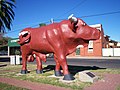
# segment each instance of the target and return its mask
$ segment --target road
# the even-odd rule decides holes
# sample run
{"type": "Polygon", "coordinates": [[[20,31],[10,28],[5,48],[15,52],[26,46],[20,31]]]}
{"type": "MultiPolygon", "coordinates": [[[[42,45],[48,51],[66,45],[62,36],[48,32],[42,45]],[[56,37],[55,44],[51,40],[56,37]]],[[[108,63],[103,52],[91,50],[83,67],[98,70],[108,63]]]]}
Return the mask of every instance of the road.
{"type": "MultiPolygon", "coordinates": [[[[77,66],[87,66],[91,67],[95,66],[93,67],[106,68],[120,68],[120,59],[113,59],[111,58],[112,59],[108,59],[106,58],[107,59],[101,58],[103,59],[99,59],[95,58],[97,59],[90,58],[92,59],[88,58],[70,58],[68,59],[67,57],[67,61],[68,65],[77,66]]],[[[55,65],[55,62],[53,58],[47,58],[47,62],[45,64],[43,61],[43,64],[48,65],[55,65]]],[[[10,62],[9,58],[0,58],[0,62],[10,62]]],[[[35,64],[36,63],[36,59],[34,62],[31,63],[35,64]]]]}
{"type": "MultiPolygon", "coordinates": [[[[89,66],[93,67],[94,65],[94,67],[105,68],[120,68],[120,59],[89,59],[85,58],[87,59],[75,58],[70,58],[72,59],[67,59],[67,61],[68,65],[77,66],[89,66]]],[[[55,65],[55,62],[53,58],[48,58],[46,63],[42,63],[44,64],[51,65],[55,65]]]]}

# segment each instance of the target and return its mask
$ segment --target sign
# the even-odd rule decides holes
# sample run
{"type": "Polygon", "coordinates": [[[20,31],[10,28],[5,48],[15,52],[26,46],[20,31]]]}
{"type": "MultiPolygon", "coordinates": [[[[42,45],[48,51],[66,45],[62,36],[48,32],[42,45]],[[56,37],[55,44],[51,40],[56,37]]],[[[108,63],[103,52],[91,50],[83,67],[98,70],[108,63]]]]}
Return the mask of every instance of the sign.
{"type": "Polygon", "coordinates": [[[98,76],[97,76],[93,73],[89,71],[81,71],[83,72],[79,72],[79,80],[83,82],[91,82],[92,83],[98,80],[98,76]]]}
{"type": "Polygon", "coordinates": [[[16,38],[13,38],[15,39],[9,39],[8,42],[8,46],[10,47],[21,46],[16,42],[20,39],[16,38]]]}

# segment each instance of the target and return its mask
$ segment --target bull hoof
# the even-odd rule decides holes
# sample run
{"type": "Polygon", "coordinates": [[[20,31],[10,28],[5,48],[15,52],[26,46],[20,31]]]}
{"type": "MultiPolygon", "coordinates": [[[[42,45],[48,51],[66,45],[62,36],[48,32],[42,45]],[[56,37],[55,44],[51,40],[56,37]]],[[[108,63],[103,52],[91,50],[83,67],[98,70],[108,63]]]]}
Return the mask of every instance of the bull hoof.
{"type": "Polygon", "coordinates": [[[29,72],[26,70],[21,70],[21,74],[27,74],[29,72]]]}
{"type": "Polygon", "coordinates": [[[62,71],[55,71],[55,76],[62,76],[64,75],[60,72],[62,71]]]}
{"type": "Polygon", "coordinates": [[[37,75],[38,74],[42,74],[43,72],[43,70],[36,70],[37,75]]]}
{"type": "Polygon", "coordinates": [[[66,76],[65,74],[63,80],[74,80],[75,79],[71,74],[67,74],[66,76]]]}

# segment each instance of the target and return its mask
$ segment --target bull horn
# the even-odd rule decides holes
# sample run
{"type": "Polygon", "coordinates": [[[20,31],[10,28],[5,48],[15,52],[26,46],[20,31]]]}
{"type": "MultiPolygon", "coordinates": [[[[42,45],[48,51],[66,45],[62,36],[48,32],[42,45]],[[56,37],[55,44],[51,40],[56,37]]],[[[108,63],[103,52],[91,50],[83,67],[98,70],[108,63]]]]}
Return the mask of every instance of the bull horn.
{"type": "Polygon", "coordinates": [[[76,23],[77,22],[77,18],[72,16],[74,15],[72,13],[68,18],[70,21],[76,23]]]}

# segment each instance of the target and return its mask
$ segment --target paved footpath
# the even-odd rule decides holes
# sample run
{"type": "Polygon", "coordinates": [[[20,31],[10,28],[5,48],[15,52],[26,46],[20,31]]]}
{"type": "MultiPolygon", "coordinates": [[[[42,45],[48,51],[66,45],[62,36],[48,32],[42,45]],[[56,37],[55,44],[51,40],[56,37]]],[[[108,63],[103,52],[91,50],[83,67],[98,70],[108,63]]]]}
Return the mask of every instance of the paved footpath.
{"type": "Polygon", "coordinates": [[[34,82],[32,82],[20,80],[15,79],[11,78],[6,78],[0,77],[0,82],[6,83],[12,85],[19,87],[26,88],[32,90],[71,90],[69,89],[68,89],[61,87],[51,85],[38,83],[34,82]]]}
{"type": "Polygon", "coordinates": [[[105,74],[104,78],[102,79],[104,80],[101,80],[92,84],[91,86],[84,89],[85,90],[117,90],[117,87],[120,86],[120,74],[105,74]]]}

